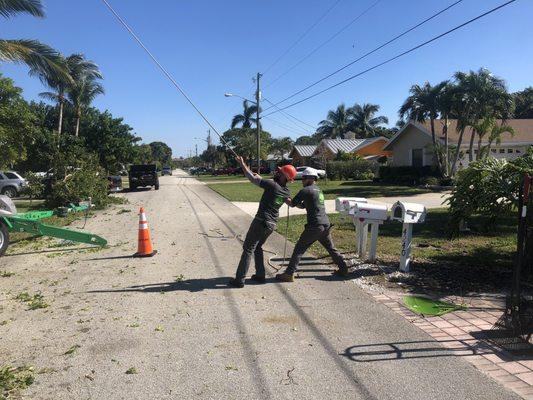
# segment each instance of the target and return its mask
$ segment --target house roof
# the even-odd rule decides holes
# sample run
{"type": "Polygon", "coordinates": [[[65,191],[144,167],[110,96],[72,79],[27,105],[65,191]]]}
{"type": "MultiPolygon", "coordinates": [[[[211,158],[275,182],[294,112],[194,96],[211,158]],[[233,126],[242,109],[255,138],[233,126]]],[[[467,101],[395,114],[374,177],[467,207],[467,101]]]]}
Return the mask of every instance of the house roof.
{"type": "Polygon", "coordinates": [[[323,142],[330,151],[335,154],[341,151],[346,153],[350,153],[370,144],[377,140],[386,138],[379,136],[374,138],[362,139],[324,139],[323,142]]]}
{"type": "MultiPolygon", "coordinates": [[[[511,126],[515,132],[514,136],[508,133],[502,134],[502,145],[523,144],[533,145],[533,119],[509,119],[504,124],[511,126]]],[[[415,126],[427,135],[431,136],[431,128],[429,120],[422,123],[413,121],[409,121],[390,141],[384,148],[384,150],[390,150],[393,144],[403,133],[410,126],[415,126]]],[[[458,143],[459,134],[456,129],[457,125],[457,120],[448,120],[448,138],[449,142],[454,144],[458,143]]],[[[444,128],[444,120],[438,119],[435,122],[435,130],[437,138],[444,142],[443,126],[444,128]]],[[[472,127],[467,127],[463,137],[462,146],[468,144],[472,131],[472,127]]],[[[486,145],[486,140],[481,143],[486,145]]],[[[500,123],[501,119],[496,121],[500,123]]]]}
{"type": "Polygon", "coordinates": [[[273,161],[286,160],[290,159],[290,154],[286,152],[285,152],[281,158],[279,153],[274,153],[268,154],[266,160],[269,161],[273,161]]]}
{"type": "Polygon", "coordinates": [[[297,151],[300,156],[305,157],[311,157],[317,147],[316,145],[295,145],[293,150],[297,151]]]}

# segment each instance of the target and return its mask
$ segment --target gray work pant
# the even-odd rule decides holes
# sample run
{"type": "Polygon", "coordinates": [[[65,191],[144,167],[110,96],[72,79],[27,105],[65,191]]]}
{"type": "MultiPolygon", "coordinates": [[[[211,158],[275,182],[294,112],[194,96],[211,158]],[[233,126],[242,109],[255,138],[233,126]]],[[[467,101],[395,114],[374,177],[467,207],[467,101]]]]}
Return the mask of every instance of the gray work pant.
{"type": "Polygon", "coordinates": [[[301,259],[303,255],[312,244],[317,241],[326,249],[333,260],[341,270],[347,270],[347,266],[342,256],[333,244],[330,232],[331,226],[327,225],[311,226],[306,226],[305,228],[296,244],[288,266],[285,273],[293,275],[296,272],[301,259]]]}
{"type": "Polygon", "coordinates": [[[256,276],[265,277],[265,270],[262,246],[270,235],[271,235],[275,227],[271,226],[260,220],[254,219],[248,231],[243,244],[243,250],[236,274],[236,280],[244,282],[246,276],[250,265],[252,254],[253,253],[255,262],[256,276]]]}

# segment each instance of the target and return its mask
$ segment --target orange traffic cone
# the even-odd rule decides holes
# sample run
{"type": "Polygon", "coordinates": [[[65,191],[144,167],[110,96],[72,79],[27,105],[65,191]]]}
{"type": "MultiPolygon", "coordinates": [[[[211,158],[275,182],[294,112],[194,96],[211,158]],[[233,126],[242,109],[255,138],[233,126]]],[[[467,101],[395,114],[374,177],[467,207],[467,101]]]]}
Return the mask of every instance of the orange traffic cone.
{"type": "Polygon", "coordinates": [[[138,244],[138,251],[134,255],[134,257],[150,257],[154,256],[158,251],[154,250],[152,245],[145,212],[142,206],[139,213],[139,221],[138,244]]]}

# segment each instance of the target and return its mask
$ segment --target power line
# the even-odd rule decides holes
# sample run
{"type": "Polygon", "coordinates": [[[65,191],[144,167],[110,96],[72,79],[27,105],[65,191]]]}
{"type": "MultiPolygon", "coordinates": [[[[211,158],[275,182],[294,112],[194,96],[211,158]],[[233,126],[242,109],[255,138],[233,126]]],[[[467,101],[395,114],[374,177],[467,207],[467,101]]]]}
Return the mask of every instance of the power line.
{"type": "Polygon", "coordinates": [[[297,131],[297,130],[290,126],[280,121],[267,116],[268,117],[262,117],[265,118],[279,127],[280,127],[284,129],[297,135],[307,134],[308,132],[297,131]]]}
{"type": "Polygon", "coordinates": [[[494,12],[516,1],[517,0],[511,0],[461,24],[420,44],[382,62],[364,70],[341,81],[303,99],[281,108],[277,111],[273,111],[268,114],[264,115],[264,117],[281,111],[306,101],[347,82],[393,61],[397,59],[429,44],[449,34],[494,12]]]}
{"type": "MultiPolygon", "coordinates": [[[[334,71],[326,76],[311,84],[291,95],[276,103],[278,105],[292,98],[313,87],[327,79],[333,76],[370,55],[374,53],[397,40],[433,19],[445,12],[456,5],[462,2],[464,0],[458,0],[450,5],[427,18],[401,33],[384,43],[347,64],[334,71]]],[[[270,107],[264,111],[266,111],[272,107],[270,107]]]]}
{"type": "Polygon", "coordinates": [[[173,85],[185,98],[194,109],[213,131],[218,135],[220,139],[233,154],[237,157],[235,151],[231,148],[218,131],[201,111],[195,104],[187,94],[180,86],[172,76],[163,66],[151,52],[123,18],[114,10],[107,0],[102,0],[109,10],[142,48],[149,56],[160,70],[168,79],[173,85]]]}
{"type": "Polygon", "coordinates": [[[377,0],[371,5],[359,14],[347,24],[334,34],[315,48],[305,56],[297,62],[284,72],[279,75],[272,81],[265,86],[266,89],[271,86],[297,67],[305,61],[319,50],[329,43],[352,25],[383,0],[377,0]]]}
{"type": "Polygon", "coordinates": [[[327,16],[340,2],[342,0],[336,0],[334,4],[327,9],[304,33],[286,50],[272,63],[264,70],[263,74],[267,73],[274,66],[294,48],[303,38],[327,16]]]}
{"type": "MultiPolygon", "coordinates": [[[[290,118],[300,123],[309,127],[314,130],[316,129],[316,126],[308,123],[292,115],[285,111],[281,110],[279,111],[288,118],[290,118]]],[[[263,98],[263,99],[274,107],[278,109],[280,108],[267,98],[263,98]]]]}

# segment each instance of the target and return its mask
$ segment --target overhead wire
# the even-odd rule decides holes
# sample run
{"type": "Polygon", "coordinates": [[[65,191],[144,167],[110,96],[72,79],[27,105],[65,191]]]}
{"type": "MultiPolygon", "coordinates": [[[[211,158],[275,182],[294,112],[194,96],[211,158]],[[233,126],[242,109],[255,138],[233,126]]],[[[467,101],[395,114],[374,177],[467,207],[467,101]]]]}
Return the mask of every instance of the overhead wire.
{"type": "Polygon", "coordinates": [[[299,36],[297,40],[290,46],[277,58],[263,71],[263,74],[267,73],[270,69],[274,67],[277,63],[291,51],[292,51],[301,40],[313,29],[337,6],[342,0],[336,0],[333,5],[328,8],[303,34],[299,36]]]}
{"type": "MultiPolygon", "coordinates": [[[[416,29],[440,15],[463,1],[464,0],[458,0],[441,10],[411,27],[375,48],[367,52],[361,56],[352,61],[337,69],[331,73],[298,91],[280,101],[275,104],[278,105],[300,94],[317,85],[327,79],[335,75],[358,62],[378,51],[416,29]]],[[[268,109],[264,110],[267,111],[268,109]]]]}
{"type": "MultiPolygon", "coordinates": [[[[296,117],[285,111],[281,110],[281,112],[287,119],[291,119],[302,124],[302,127],[304,125],[314,130],[316,129],[316,126],[315,126],[304,121],[296,117]]],[[[275,107],[276,108],[278,108],[274,103],[267,98],[263,97],[263,101],[264,100],[275,107]]],[[[305,128],[306,130],[308,129],[306,128],[305,128]]]]}
{"type": "Polygon", "coordinates": [[[297,67],[313,55],[319,50],[325,46],[332,41],[356,22],[381,2],[383,0],[377,0],[364,10],[360,13],[347,24],[331,36],[326,40],[320,44],[298,61],[290,67],[287,70],[280,74],[266,85],[265,88],[267,88],[271,86],[297,67]]]}
{"type": "MultiPolygon", "coordinates": [[[[263,117],[282,111],[309,100],[325,92],[330,90],[367,73],[391,62],[427,45],[466,26],[515,2],[517,0],[510,0],[502,4],[459,25],[453,28],[411,48],[386,60],[379,63],[356,74],[352,75],[345,79],[339,82],[302,99],[264,115],[263,117]]],[[[277,105],[280,104],[278,101],[277,105]]]]}
{"type": "Polygon", "coordinates": [[[217,134],[221,141],[237,158],[238,156],[214,126],[200,109],[196,105],[168,71],[164,67],[147,47],[139,37],[121,16],[115,10],[107,0],[102,0],[102,1],[114,16],[148,55],[160,70],[181,94],[213,131],[217,134]]]}
{"type": "Polygon", "coordinates": [[[307,134],[308,132],[303,131],[299,131],[296,129],[280,121],[268,116],[264,117],[262,117],[273,123],[273,124],[297,135],[307,134]]]}

